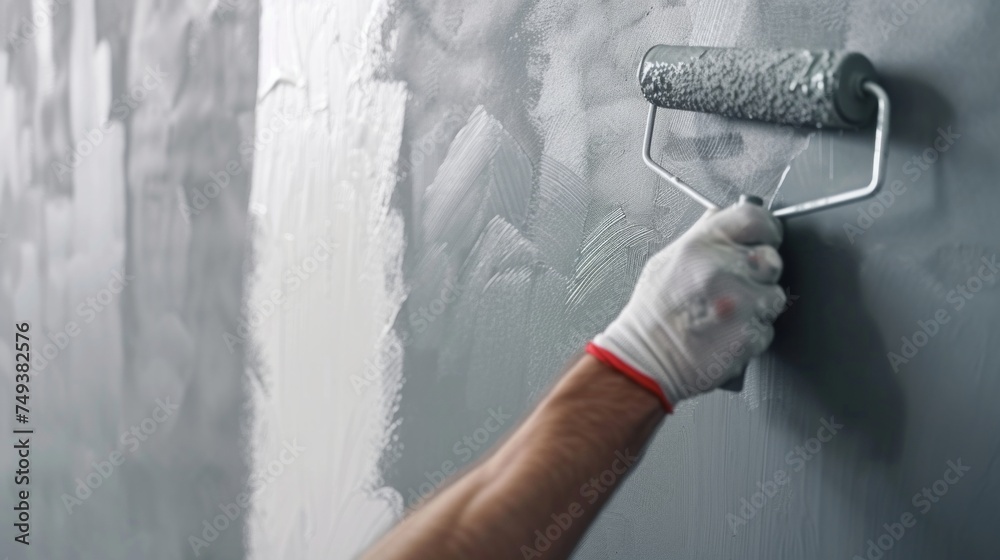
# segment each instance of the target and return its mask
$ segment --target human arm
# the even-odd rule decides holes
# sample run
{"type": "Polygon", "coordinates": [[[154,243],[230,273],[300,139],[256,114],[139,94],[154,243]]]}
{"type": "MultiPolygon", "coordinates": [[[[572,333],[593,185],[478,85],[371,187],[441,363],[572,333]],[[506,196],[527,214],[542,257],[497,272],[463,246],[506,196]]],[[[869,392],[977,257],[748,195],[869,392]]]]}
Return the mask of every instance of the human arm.
{"type": "MultiPolygon", "coordinates": [[[[567,557],[617,485],[666,413],[656,397],[588,354],[574,365],[505,443],[497,451],[405,520],[365,556],[370,559],[412,559],[421,558],[450,559],[563,558],[567,557]],[[614,475],[610,486],[600,481],[606,470],[614,475]],[[555,540],[544,536],[551,524],[559,528],[547,531],[555,540]]],[[[604,475],[605,482],[613,477],[604,475]]]]}
{"type": "Polygon", "coordinates": [[[643,449],[656,426],[679,401],[718,386],[740,373],[750,357],[764,350],[774,335],[770,324],[784,306],[784,295],[776,285],[782,264],[775,248],[781,241],[781,226],[764,209],[747,206],[710,213],[681,238],[648,261],[628,305],[614,322],[587,347],[588,355],[577,362],[515,432],[496,451],[395,528],[366,557],[374,559],[449,558],[566,558],[624,476],[626,465],[643,449]]]}

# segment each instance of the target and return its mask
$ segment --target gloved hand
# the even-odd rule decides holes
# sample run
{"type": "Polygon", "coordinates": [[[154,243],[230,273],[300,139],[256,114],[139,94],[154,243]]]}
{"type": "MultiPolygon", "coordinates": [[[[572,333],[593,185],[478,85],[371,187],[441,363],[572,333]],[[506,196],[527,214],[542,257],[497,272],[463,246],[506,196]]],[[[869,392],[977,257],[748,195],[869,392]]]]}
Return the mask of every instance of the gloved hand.
{"type": "Polygon", "coordinates": [[[776,283],[782,272],[782,261],[776,249],[782,240],[782,225],[766,210],[754,204],[740,204],[721,210],[708,212],[687,232],[647,262],[629,302],[616,319],[587,346],[588,352],[656,394],[668,412],[680,401],[717,387],[741,373],[750,358],[764,351],[773,340],[772,322],[784,308],[786,296],[776,283]]]}

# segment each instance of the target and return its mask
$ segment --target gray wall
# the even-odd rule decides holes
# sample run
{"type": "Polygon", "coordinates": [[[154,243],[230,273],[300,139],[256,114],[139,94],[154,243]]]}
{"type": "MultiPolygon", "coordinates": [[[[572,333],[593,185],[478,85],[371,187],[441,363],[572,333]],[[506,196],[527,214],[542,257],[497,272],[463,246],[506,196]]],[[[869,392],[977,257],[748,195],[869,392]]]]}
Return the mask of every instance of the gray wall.
{"type": "MultiPolygon", "coordinates": [[[[242,298],[250,162],[237,148],[254,133],[258,11],[254,2],[83,0],[49,2],[49,12],[31,14],[31,1],[0,1],[0,165],[0,357],[6,373],[13,362],[14,321],[31,323],[33,370],[31,386],[31,547],[15,544],[12,520],[14,457],[6,435],[0,460],[0,503],[5,504],[0,525],[0,557],[52,559],[171,559],[196,557],[188,541],[242,491],[249,471],[243,445],[245,388],[243,349],[231,353],[221,341],[223,332],[235,332],[242,298]],[[243,169],[226,180],[203,207],[196,196],[232,163],[243,169]]],[[[243,557],[243,514],[200,553],[200,558],[243,557]]],[[[13,423],[13,377],[5,374],[0,392],[4,405],[0,428],[7,435],[13,423]]]]}
{"type": "MultiPolygon", "coordinates": [[[[273,2],[263,17],[253,0],[138,2],[75,0],[35,25],[24,2],[0,1],[0,29],[8,40],[0,60],[0,317],[31,321],[40,353],[53,348],[33,380],[33,545],[27,558],[193,558],[190,539],[239,495],[277,448],[246,449],[254,437],[277,446],[299,437],[308,449],[296,467],[199,554],[201,559],[258,556],[339,557],[358,549],[418,494],[435,486],[443,466],[468,467],[509,430],[580,349],[624,304],[644,261],[695,221],[699,209],[645,169],[638,154],[646,111],[634,75],[641,54],[653,43],[853,49],[872,57],[894,102],[889,177],[899,193],[879,206],[854,206],[791,221],[784,250],[793,305],[780,321],[774,349],[751,365],[743,394],[716,393],[683,404],[665,422],[636,471],[587,536],[578,558],[852,558],[908,513],[914,521],[884,558],[992,558],[997,500],[997,288],[976,276],[999,250],[993,148],[997,143],[995,3],[980,1],[669,1],[650,4],[554,1],[273,2]],[[245,278],[278,284],[322,228],[332,229],[337,253],[316,280],[262,328],[272,346],[227,348],[222,334],[239,332],[245,278]],[[257,163],[256,202],[271,201],[257,261],[246,258],[254,116],[265,106],[268,117],[294,107],[294,126],[273,133],[257,163]],[[126,460],[71,512],[64,500],[115,451],[126,460]],[[134,450],[121,436],[156,414],[157,398],[181,405],[134,450]],[[970,468],[934,502],[912,498],[944,478],[950,461],[970,468]],[[914,353],[900,345],[936,315],[947,320],[914,353]],[[83,158],[67,159],[96,128],[104,133],[83,158]],[[219,192],[206,186],[232,163],[240,169],[219,192]],[[135,96],[149,65],[167,73],[135,96]],[[382,373],[378,387],[359,396],[354,382],[382,373]],[[844,425],[828,442],[813,439],[825,422],[844,425]],[[484,429],[491,414],[513,414],[498,433],[484,429]],[[80,329],[62,349],[56,341],[72,320],[80,329]],[[381,449],[380,477],[369,476],[367,460],[381,449]],[[124,289],[110,291],[116,270],[131,277],[124,289]],[[79,305],[110,296],[93,315],[79,305]],[[267,397],[248,407],[251,392],[267,397]]],[[[791,202],[864,182],[870,160],[871,134],[822,133],[661,111],[656,159],[720,201],[747,192],[791,202]]],[[[0,555],[24,558],[6,522],[0,526],[0,555]]],[[[10,320],[0,328],[0,363],[12,363],[10,320]]],[[[3,453],[0,472],[13,472],[12,454],[3,453]]],[[[7,505],[15,489],[9,479],[0,490],[7,505]]]]}
{"type": "MultiPolygon", "coordinates": [[[[645,170],[639,155],[645,112],[634,70],[647,46],[660,43],[755,47],[843,48],[861,51],[873,60],[894,103],[888,177],[898,193],[879,204],[851,206],[787,222],[785,284],[796,298],[779,324],[773,350],[752,363],[741,395],[718,392],[684,404],[664,423],[642,463],[590,532],[577,558],[852,558],[903,518],[916,524],[899,538],[882,537],[886,558],[994,558],[998,543],[992,506],[1000,499],[998,390],[1000,299],[990,270],[981,266],[1000,252],[995,148],[998,137],[997,6],[994,2],[722,1],[634,3],[542,2],[406,2],[385,25],[399,36],[390,78],[404,80],[409,92],[396,201],[407,222],[406,282],[410,292],[394,324],[405,346],[397,444],[385,452],[385,477],[409,505],[447,461],[465,468],[482,453],[471,444],[496,442],[501,436],[480,431],[492,409],[521,414],[539,397],[565,364],[622,307],[643,261],[694,222],[698,208],[645,170]],[[947,320],[913,353],[901,343],[936,315],[947,320]],[[953,485],[939,481],[934,502],[913,497],[942,479],[952,463],[970,467],[953,485]],[[814,440],[824,421],[844,426],[828,442],[814,440]],[[753,495],[776,478],[785,481],[772,496],[753,495]],[[892,360],[889,352],[911,357],[904,363],[892,360]],[[959,284],[979,291],[960,296],[959,284]]],[[[661,111],[657,159],[717,199],[734,200],[741,191],[770,197],[781,182],[779,204],[844,190],[865,182],[871,159],[872,134],[813,132],[661,111]]]]}

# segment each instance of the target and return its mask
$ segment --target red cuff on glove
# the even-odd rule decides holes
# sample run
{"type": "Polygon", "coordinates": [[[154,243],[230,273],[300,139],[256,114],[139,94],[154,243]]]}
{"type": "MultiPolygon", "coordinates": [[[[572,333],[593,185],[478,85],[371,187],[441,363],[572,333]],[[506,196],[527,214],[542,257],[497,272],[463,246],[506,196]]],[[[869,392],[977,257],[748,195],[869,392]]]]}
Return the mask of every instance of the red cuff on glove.
{"type": "Polygon", "coordinates": [[[610,352],[596,345],[592,342],[588,342],[585,348],[585,351],[604,364],[616,370],[635,383],[653,393],[662,404],[667,414],[673,413],[673,407],[667,399],[662,389],[659,384],[649,377],[636,370],[621,360],[610,352]]]}

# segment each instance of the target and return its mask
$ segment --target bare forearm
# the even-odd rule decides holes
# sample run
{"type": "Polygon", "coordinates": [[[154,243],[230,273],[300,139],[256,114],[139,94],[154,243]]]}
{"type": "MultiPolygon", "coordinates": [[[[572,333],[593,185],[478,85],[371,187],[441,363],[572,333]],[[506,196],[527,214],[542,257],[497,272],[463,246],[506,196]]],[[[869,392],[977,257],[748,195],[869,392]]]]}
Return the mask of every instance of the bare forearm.
{"type": "Polygon", "coordinates": [[[665,412],[654,395],[587,355],[572,368],[512,436],[487,459],[394,529],[367,557],[380,559],[437,558],[537,558],[530,550],[546,558],[567,557],[649,439],[665,412]],[[538,541],[537,530],[544,536],[548,526],[559,526],[558,536],[538,541]]]}

